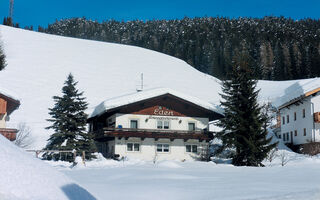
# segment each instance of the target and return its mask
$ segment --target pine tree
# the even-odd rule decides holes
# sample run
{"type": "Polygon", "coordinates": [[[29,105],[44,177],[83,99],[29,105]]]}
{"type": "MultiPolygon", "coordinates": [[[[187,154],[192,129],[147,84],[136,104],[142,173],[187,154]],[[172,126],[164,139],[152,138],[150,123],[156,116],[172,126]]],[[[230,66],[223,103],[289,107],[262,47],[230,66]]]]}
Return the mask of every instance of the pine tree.
{"type": "Polygon", "coordinates": [[[6,66],[5,54],[4,54],[1,44],[0,45],[0,71],[4,69],[6,66]]]}
{"type": "MultiPolygon", "coordinates": [[[[76,88],[77,82],[75,82],[72,74],[69,75],[63,86],[62,91],[63,95],[62,97],[56,96],[53,97],[55,103],[53,108],[49,108],[51,117],[51,119],[46,120],[53,123],[51,126],[47,127],[47,129],[53,129],[54,133],[50,137],[48,140],[48,145],[44,148],[47,150],[75,150],[78,152],[86,151],[86,159],[94,158],[93,152],[95,152],[95,146],[92,137],[89,133],[86,133],[86,124],[87,114],[84,112],[87,108],[87,104],[83,96],[83,92],[79,92],[76,88]]],[[[72,161],[72,157],[61,157],[58,155],[53,155],[54,159],[59,160],[57,159],[63,160],[72,161]]],[[[47,159],[51,159],[52,157],[48,155],[43,156],[47,159]]]]}
{"type": "Polygon", "coordinates": [[[232,163],[237,166],[263,166],[262,162],[266,157],[269,151],[274,148],[277,144],[269,144],[272,138],[266,139],[267,130],[263,128],[266,118],[261,111],[262,107],[257,102],[259,90],[256,90],[256,85],[257,81],[252,79],[252,73],[249,62],[248,54],[242,52],[237,54],[233,61],[233,68],[228,80],[223,81],[222,88],[223,94],[220,94],[224,100],[221,103],[225,110],[225,118],[220,120],[219,125],[223,130],[216,135],[221,138],[223,142],[223,148],[229,147],[235,149],[235,154],[231,157],[233,158],[232,163]]]}

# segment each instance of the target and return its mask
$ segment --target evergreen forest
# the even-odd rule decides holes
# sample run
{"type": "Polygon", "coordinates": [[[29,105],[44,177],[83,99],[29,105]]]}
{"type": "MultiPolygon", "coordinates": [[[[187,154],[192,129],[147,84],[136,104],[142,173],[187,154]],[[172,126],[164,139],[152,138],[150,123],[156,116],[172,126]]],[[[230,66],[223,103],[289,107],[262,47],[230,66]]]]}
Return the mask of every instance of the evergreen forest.
{"type": "Polygon", "coordinates": [[[132,45],[142,47],[164,53],[181,59],[202,72],[207,73],[221,79],[226,79],[227,75],[231,70],[233,56],[237,54],[239,50],[244,48],[248,50],[253,63],[252,70],[255,78],[267,80],[286,80],[316,77],[320,76],[320,20],[309,19],[295,20],[289,18],[268,16],[263,18],[233,18],[215,17],[185,18],[178,20],[157,20],[143,21],[139,20],[124,22],[112,20],[101,22],[89,20],[85,18],[74,18],[57,21],[46,28],[38,27],[40,32],[87,39],[132,45]]]}

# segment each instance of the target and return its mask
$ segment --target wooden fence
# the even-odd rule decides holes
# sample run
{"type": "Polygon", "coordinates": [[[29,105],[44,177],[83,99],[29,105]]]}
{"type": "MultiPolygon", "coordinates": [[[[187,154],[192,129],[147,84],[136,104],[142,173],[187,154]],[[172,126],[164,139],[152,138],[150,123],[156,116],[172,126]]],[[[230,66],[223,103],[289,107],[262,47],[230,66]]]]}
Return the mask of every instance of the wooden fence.
{"type": "MultiPolygon", "coordinates": [[[[39,154],[44,152],[47,153],[60,153],[58,154],[65,153],[72,153],[73,155],[74,163],[77,155],[77,151],[75,150],[25,150],[28,152],[34,152],[37,159],[38,157],[39,159],[39,154]]],[[[83,164],[85,164],[85,151],[82,151],[82,155],[81,156],[83,164]]]]}

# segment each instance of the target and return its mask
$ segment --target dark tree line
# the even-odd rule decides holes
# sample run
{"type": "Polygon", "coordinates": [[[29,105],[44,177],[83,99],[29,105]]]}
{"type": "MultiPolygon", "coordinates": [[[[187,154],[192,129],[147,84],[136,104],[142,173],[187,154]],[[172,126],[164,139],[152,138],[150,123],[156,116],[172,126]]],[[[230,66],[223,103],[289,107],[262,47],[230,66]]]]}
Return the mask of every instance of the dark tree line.
{"type": "Polygon", "coordinates": [[[142,47],[154,50],[180,58],[201,71],[212,75],[221,79],[225,79],[227,74],[231,71],[231,60],[243,46],[248,49],[250,56],[253,60],[252,70],[254,73],[255,78],[271,80],[287,80],[320,76],[320,20],[306,19],[297,21],[283,17],[243,18],[234,19],[215,17],[205,17],[201,18],[186,18],[179,20],[167,20],[135,21],[121,22],[113,20],[106,21],[101,23],[83,18],[75,18],[58,21],[50,25],[45,29],[39,26],[39,31],[66,36],[111,42],[133,45],[142,47]]]}
{"type": "Polygon", "coordinates": [[[1,39],[0,42],[0,71],[4,69],[6,66],[6,58],[4,53],[3,50],[1,43],[1,39]]]}

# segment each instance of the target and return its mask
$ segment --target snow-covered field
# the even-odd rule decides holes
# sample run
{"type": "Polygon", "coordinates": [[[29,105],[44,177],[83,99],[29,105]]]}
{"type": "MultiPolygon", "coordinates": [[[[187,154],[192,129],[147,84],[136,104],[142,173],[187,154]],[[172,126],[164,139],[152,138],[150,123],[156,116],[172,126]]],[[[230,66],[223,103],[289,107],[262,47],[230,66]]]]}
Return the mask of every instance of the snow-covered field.
{"type": "Polygon", "coordinates": [[[264,163],[268,166],[263,168],[249,167],[236,167],[226,164],[216,164],[212,162],[186,162],[164,161],[156,163],[139,161],[127,161],[121,162],[109,160],[102,160],[91,163],[89,162],[86,167],[82,166],[70,169],[66,163],[50,163],[63,173],[80,183],[92,194],[99,199],[133,199],[131,200],[150,199],[154,200],[163,199],[177,200],[182,199],[195,199],[242,200],[246,199],[265,200],[316,200],[320,199],[320,172],[319,168],[320,164],[320,157],[311,158],[283,150],[290,159],[286,165],[282,167],[279,157],[272,162],[272,168],[269,162],[264,163]]]}

